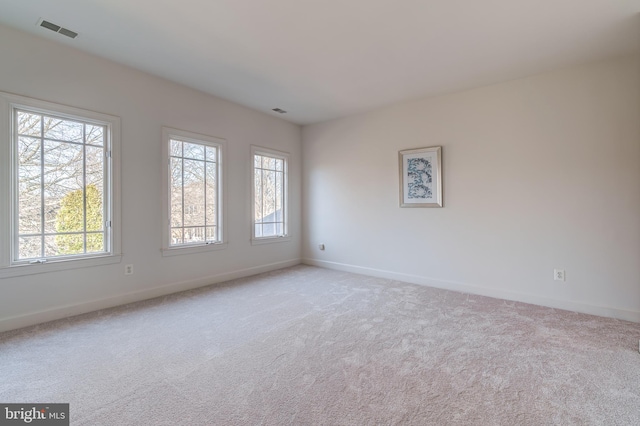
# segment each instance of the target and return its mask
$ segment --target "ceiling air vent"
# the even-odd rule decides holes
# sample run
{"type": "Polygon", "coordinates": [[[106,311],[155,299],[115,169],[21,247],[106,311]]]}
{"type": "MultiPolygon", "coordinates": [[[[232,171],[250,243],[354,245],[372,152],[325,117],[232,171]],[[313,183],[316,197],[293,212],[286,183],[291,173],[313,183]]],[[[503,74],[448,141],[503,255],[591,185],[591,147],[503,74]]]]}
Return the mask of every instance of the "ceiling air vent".
{"type": "Polygon", "coordinates": [[[75,32],[45,20],[41,19],[39,23],[39,26],[46,28],[55,32],[66,36],[72,38],[76,38],[79,34],[75,32]]]}
{"type": "Polygon", "coordinates": [[[281,114],[284,114],[288,112],[279,108],[275,108],[273,109],[272,110],[281,114]]]}

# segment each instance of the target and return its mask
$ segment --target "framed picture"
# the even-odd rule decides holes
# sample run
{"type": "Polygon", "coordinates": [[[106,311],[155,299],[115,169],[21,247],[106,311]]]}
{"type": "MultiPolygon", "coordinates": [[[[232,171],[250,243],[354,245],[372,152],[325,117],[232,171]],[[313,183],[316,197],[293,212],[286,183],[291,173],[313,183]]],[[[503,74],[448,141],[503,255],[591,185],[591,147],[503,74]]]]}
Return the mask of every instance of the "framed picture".
{"type": "Polygon", "coordinates": [[[442,165],[441,158],[442,146],[413,149],[399,151],[400,191],[400,207],[443,207],[442,194],[442,165]]]}

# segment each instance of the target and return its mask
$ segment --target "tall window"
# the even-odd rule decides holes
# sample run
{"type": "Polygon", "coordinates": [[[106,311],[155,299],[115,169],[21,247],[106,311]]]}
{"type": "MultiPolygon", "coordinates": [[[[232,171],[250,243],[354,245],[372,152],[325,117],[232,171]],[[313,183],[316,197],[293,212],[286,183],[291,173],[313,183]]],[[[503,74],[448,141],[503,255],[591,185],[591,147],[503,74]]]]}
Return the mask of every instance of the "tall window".
{"type": "Polygon", "coordinates": [[[182,248],[222,243],[222,197],[222,177],[221,172],[224,140],[178,130],[165,128],[164,135],[166,154],[166,213],[165,249],[182,248]]]}
{"type": "Polygon", "coordinates": [[[115,254],[113,213],[114,209],[112,152],[114,129],[119,123],[118,118],[1,93],[11,119],[9,154],[10,160],[7,169],[9,173],[9,216],[9,245],[0,247],[3,257],[0,267],[40,264],[53,261],[105,256],[115,254]]]}
{"type": "Polygon", "coordinates": [[[274,238],[288,237],[287,184],[288,154],[259,147],[252,147],[253,167],[252,179],[253,183],[253,226],[252,235],[254,241],[267,241],[274,238]]]}
{"type": "Polygon", "coordinates": [[[106,125],[62,118],[29,110],[14,109],[15,140],[17,168],[17,241],[14,254],[14,260],[43,259],[58,256],[107,252],[105,209],[108,203],[104,190],[106,150],[105,137],[107,133],[106,125]]]}

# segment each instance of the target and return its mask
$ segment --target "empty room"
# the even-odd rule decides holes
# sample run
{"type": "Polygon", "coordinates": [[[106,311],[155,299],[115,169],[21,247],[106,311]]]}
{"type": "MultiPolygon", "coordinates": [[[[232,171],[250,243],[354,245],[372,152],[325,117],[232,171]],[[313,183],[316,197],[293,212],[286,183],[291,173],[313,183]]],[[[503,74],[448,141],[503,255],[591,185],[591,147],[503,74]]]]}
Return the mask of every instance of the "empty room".
{"type": "Polygon", "coordinates": [[[248,1],[0,0],[0,425],[640,425],[640,0],[486,0],[477,2],[453,0],[278,0],[248,1]]]}

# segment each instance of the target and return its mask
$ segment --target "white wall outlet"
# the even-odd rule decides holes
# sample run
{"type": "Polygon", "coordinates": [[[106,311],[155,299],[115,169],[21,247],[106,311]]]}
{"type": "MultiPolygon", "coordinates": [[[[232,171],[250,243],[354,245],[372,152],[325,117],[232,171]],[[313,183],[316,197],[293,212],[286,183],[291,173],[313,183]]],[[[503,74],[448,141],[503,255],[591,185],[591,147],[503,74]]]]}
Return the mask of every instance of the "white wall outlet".
{"type": "Polygon", "coordinates": [[[128,264],[126,265],[125,266],[125,275],[133,275],[134,271],[133,270],[133,264],[128,264]]]}
{"type": "Polygon", "coordinates": [[[563,269],[554,269],[554,280],[559,281],[565,281],[565,270],[563,269]]]}
{"type": "Polygon", "coordinates": [[[325,249],[325,245],[323,244],[318,244],[318,246],[319,250],[324,251],[325,249]]]}

